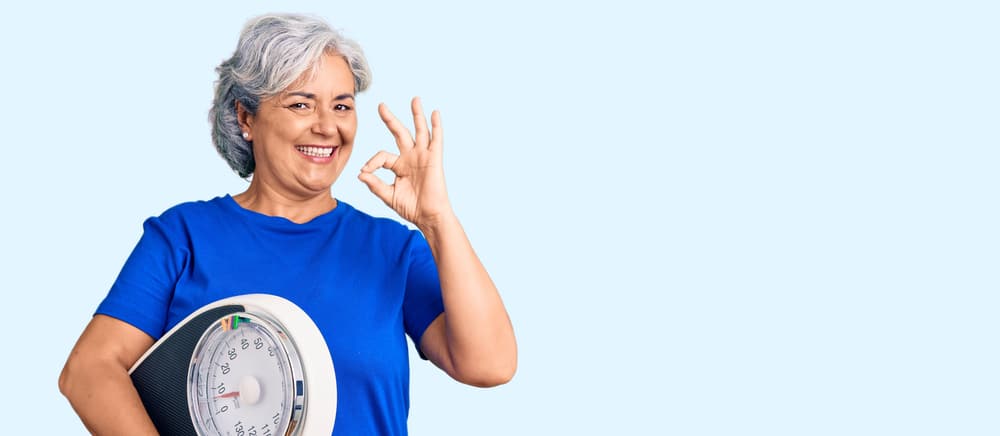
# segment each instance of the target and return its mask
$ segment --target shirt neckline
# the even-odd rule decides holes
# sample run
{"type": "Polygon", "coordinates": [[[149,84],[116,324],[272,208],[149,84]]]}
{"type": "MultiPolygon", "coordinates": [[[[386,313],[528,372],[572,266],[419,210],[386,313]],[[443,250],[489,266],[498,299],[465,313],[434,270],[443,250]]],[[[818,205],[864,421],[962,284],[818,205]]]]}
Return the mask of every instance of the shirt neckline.
{"type": "Polygon", "coordinates": [[[268,215],[242,207],[230,194],[220,197],[222,205],[251,222],[260,225],[282,229],[293,230],[308,230],[320,227],[326,228],[340,220],[352,207],[347,203],[337,199],[337,206],[330,211],[319,215],[311,220],[304,223],[296,223],[284,217],[268,215]]]}

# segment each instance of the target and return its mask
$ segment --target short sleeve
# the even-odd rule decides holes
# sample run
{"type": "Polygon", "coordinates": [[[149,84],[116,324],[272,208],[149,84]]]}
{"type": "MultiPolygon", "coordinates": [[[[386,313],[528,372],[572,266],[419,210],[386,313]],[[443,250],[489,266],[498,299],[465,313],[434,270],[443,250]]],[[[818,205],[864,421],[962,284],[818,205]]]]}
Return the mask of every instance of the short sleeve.
{"type": "Polygon", "coordinates": [[[444,310],[440,283],[437,268],[428,244],[424,237],[418,231],[412,231],[408,246],[408,267],[404,300],[403,305],[403,317],[405,330],[416,346],[421,358],[427,359],[420,350],[420,341],[426,329],[444,310]]]}
{"type": "Polygon", "coordinates": [[[121,320],[138,328],[156,340],[164,333],[167,320],[167,313],[174,287],[187,258],[183,251],[170,242],[171,231],[162,219],[154,217],[146,220],[143,226],[143,235],[130,255],[106,297],[98,307],[95,314],[102,314],[121,320]]]}

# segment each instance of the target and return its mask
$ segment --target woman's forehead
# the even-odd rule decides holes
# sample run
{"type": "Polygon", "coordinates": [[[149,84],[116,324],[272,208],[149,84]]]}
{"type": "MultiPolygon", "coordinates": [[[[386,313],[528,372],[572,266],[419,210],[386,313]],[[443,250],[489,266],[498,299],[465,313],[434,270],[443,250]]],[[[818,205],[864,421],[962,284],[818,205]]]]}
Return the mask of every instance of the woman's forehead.
{"type": "Polygon", "coordinates": [[[324,95],[322,94],[337,96],[348,94],[353,98],[354,92],[354,78],[351,70],[345,58],[337,54],[327,52],[319,59],[297,79],[282,92],[282,94],[311,94],[310,98],[315,98],[324,95]]]}

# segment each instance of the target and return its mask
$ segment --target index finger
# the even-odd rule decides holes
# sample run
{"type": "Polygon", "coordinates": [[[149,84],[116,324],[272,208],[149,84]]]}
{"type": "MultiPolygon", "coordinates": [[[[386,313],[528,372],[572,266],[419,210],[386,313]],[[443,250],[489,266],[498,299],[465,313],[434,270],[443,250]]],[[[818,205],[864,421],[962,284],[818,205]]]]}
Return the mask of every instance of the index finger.
{"type": "Polygon", "coordinates": [[[414,140],[407,128],[394,116],[385,103],[380,103],[378,106],[378,111],[381,118],[396,140],[397,147],[401,150],[412,148],[414,145],[414,140]]]}

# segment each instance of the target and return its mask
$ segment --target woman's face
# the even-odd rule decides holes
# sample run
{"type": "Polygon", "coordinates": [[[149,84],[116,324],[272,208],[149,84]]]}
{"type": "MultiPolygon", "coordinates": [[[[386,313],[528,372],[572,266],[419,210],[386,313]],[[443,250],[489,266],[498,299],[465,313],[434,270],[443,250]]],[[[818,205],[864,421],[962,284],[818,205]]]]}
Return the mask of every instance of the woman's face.
{"type": "Polygon", "coordinates": [[[243,117],[243,129],[249,133],[256,164],[253,180],[291,197],[305,198],[321,194],[328,195],[331,186],[343,170],[351,152],[357,126],[354,95],[354,78],[345,59],[339,55],[325,54],[310,75],[308,71],[281,94],[261,101],[257,113],[243,117]]]}

